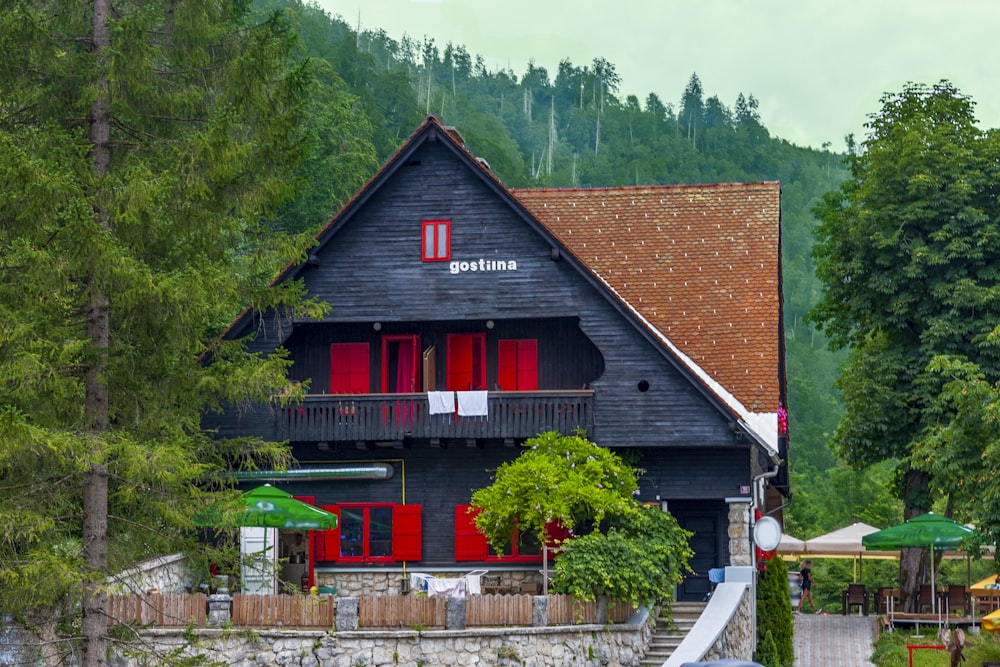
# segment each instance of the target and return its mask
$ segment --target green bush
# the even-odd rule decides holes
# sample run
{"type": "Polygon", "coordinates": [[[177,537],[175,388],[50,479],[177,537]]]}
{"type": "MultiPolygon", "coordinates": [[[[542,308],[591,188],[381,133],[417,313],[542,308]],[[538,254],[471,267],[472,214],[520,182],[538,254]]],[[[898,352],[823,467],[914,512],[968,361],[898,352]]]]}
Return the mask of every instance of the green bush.
{"type": "Polygon", "coordinates": [[[793,636],[793,621],[788,582],[788,569],[782,558],[774,558],[768,562],[766,570],[759,575],[757,590],[757,627],[759,640],[755,660],[768,667],[791,667],[794,661],[793,636]]]}

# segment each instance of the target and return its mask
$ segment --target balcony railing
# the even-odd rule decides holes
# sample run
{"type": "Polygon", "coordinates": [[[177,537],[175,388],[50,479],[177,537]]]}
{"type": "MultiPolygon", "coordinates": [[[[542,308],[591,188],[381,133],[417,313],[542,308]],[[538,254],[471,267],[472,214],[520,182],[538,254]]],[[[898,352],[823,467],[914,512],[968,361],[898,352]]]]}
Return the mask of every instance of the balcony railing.
{"type": "Polygon", "coordinates": [[[455,438],[474,439],[491,438],[510,439],[527,438],[549,430],[571,435],[578,427],[590,431],[593,425],[593,390],[558,390],[530,392],[489,392],[488,397],[488,415],[483,417],[467,417],[454,414],[430,414],[427,394],[309,395],[302,403],[281,408],[277,413],[277,439],[297,441],[393,441],[408,438],[450,439],[455,438]]]}

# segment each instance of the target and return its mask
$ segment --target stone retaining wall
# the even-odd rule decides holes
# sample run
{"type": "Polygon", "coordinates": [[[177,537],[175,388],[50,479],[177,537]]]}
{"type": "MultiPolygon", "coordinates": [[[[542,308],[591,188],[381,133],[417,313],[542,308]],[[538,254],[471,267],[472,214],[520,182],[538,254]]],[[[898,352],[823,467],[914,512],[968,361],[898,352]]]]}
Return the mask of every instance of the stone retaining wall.
{"type": "Polygon", "coordinates": [[[194,582],[191,574],[187,559],[182,553],[168,556],[160,557],[141,562],[135,567],[118,574],[108,580],[112,587],[112,592],[133,593],[145,593],[154,589],[162,593],[184,593],[194,582]]]}
{"type": "MultiPolygon", "coordinates": [[[[639,667],[651,634],[650,626],[646,624],[592,625],[552,628],[480,628],[469,630],[351,632],[297,631],[202,630],[188,631],[149,630],[142,633],[141,643],[164,655],[177,649],[186,655],[198,655],[235,667],[449,667],[469,665],[485,665],[537,667],[639,667]]],[[[110,667],[139,667],[144,664],[155,664],[156,658],[116,655],[109,662],[110,667]]]]}

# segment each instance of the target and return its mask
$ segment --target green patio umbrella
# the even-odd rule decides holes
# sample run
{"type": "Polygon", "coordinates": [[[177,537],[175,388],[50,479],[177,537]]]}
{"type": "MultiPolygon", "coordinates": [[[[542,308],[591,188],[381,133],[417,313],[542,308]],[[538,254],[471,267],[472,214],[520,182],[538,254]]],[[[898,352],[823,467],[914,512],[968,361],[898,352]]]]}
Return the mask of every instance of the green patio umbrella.
{"type": "MultiPolygon", "coordinates": [[[[944,516],[929,512],[914,517],[903,523],[863,536],[862,543],[867,549],[887,551],[905,548],[925,548],[931,550],[931,588],[935,591],[933,551],[937,551],[957,549],[963,541],[974,535],[975,531],[944,516]]],[[[932,596],[932,612],[936,605],[932,596]]]]}
{"type": "Polygon", "coordinates": [[[337,515],[296,499],[289,494],[269,484],[266,484],[241,494],[241,505],[231,513],[222,513],[215,510],[211,510],[194,515],[194,524],[202,526],[264,527],[281,529],[324,530],[336,528],[338,524],[337,515]]]}

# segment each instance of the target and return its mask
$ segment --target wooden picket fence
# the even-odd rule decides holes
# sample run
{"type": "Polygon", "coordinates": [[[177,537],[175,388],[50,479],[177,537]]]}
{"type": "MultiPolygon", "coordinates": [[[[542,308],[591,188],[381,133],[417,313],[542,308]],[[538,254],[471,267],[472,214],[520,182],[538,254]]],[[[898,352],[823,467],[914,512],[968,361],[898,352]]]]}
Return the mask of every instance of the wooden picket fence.
{"type": "Polygon", "coordinates": [[[445,628],[446,619],[446,598],[438,596],[414,595],[373,595],[371,596],[360,596],[358,614],[360,628],[409,628],[420,627],[429,629],[445,628]]]}
{"type": "Polygon", "coordinates": [[[123,623],[133,625],[169,627],[204,626],[206,622],[206,607],[207,597],[203,593],[187,594],[160,594],[155,593],[146,595],[134,595],[128,594],[110,595],[108,599],[108,626],[123,623]]]}
{"type": "MultiPolygon", "coordinates": [[[[231,625],[239,627],[334,628],[336,598],[327,596],[233,594],[231,625]]],[[[185,594],[109,595],[109,625],[124,623],[136,625],[166,627],[206,626],[207,597],[203,593],[185,594]]],[[[363,629],[383,628],[440,629],[446,626],[446,597],[415,595],[373,595],[359,597],[359,627],[363,629]]],[[[489,594],[468,596],[466,603],[466,627],[532,626],[532,594],[489,594]]],[[[592,624],[596,622],[596,602],[580,602],[568,595],[548,595],[548,625],[592,624]]],[[[633,611],[629,605],[617,604],[609,609],[609,621],[616,623],[626,622],[633,611]]]]}
{"type": "Polygon", "coordinates": [[[326,596],[280,595],[259,595],[233,594],[232,625],[239,627],[243,626],[264,627],[316,627],[333,628],[334,616],[335,607],[334,598],[326,596]]]}
{"type": "MultiPolygon", "coordinates": [[[[586,602],[567,595],[548,595],[548,625],[555,625],[596,624],[597,614],[597,603],[593,601],[586,602]]],[[[630,618],[634,610],[631,605],[618,603],[609,605],[608,614],[609,621],[613,623],[624,623],[630,618]]]]}
{"type": "Polygon", "coordinates": [[[471,627],[510,626],[532,626],[532,595],[526,594],[488,594],[471,596],[467,597],[466,618],[466,626],[471,627]]]}

